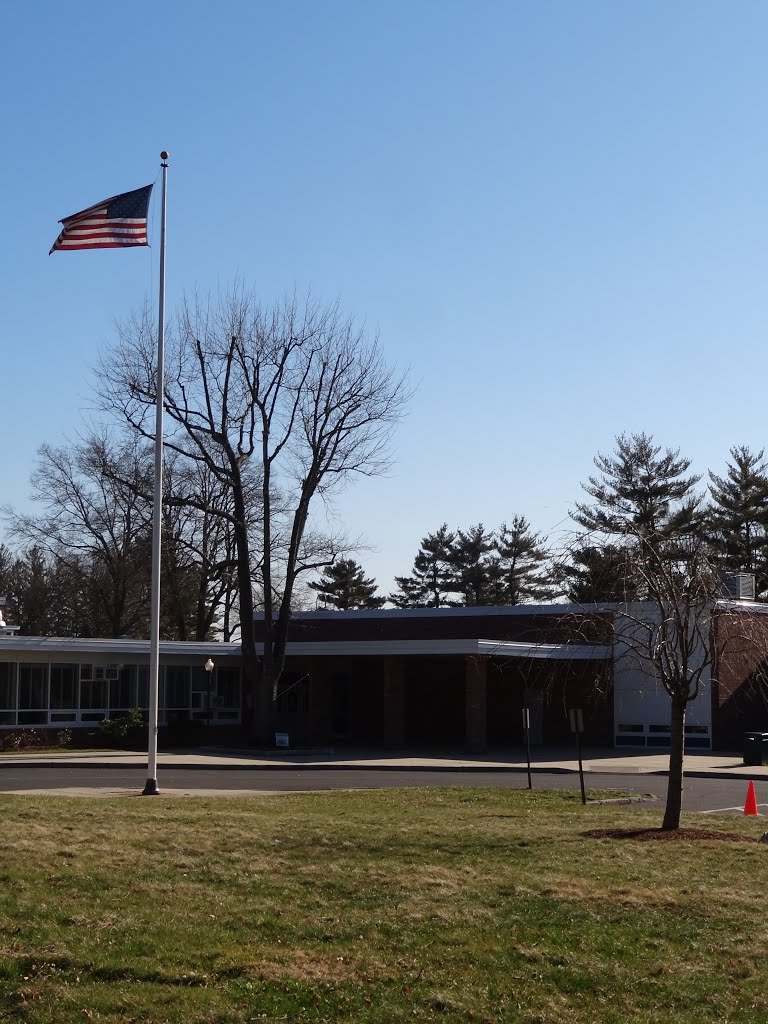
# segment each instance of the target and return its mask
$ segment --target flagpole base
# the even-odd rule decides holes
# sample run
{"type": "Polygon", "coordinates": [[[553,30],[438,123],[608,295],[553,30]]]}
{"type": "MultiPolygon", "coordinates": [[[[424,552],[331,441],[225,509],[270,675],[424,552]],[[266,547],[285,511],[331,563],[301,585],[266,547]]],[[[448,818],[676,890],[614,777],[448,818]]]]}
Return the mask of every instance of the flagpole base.
{"type": "Polygon", "coordinates": [[[156,779],[148,778],[146,781],[145,786],[141,794],[143,796],[152,796],[161,794],[156,779]]]}

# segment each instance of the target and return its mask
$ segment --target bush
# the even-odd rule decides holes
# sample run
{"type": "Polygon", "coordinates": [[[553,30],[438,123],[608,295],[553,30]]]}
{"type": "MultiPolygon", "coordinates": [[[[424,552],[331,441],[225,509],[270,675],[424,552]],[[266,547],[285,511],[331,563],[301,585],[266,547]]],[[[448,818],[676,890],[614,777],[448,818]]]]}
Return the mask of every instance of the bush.
{"type": "Polygon", "coordinates": [[[145,726],[143,713],[140,709],[134,708],[118,718],[104,719],[99,725],[98,734],[100,739],[108,745],[123,744],[127,741],[133,741],[144,732],[145,726]]]}
{"type": "Polygon", "coordinates": [[[30,749],[34,749],[71,746],[73,738],[73,731],[69,729],[58,730],[54,733],[49,731],[36,729],[23,729],[0,733],[0,751],[18,751],[30,749]]]}
{"type": "Polygon", "coordinates": [[[0,749],[4,751],[16,751],[26,749],[37,748],[51,745],[46,733],[36,729],[27,729],[25,730],[7,732],[0,734],[0,749]]]}

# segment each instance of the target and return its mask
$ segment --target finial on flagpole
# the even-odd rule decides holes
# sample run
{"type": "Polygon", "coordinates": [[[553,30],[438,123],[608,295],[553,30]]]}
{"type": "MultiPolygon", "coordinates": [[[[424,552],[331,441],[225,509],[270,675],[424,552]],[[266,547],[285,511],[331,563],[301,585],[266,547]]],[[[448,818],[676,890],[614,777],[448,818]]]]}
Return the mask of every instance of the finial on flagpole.
{"type": "Polygon", "coordinates": [[[164,150],[165,151],[161,151],[160,156],[162,161],[167,161],[169,158],[169,154],[168,152],[164,150]]]}

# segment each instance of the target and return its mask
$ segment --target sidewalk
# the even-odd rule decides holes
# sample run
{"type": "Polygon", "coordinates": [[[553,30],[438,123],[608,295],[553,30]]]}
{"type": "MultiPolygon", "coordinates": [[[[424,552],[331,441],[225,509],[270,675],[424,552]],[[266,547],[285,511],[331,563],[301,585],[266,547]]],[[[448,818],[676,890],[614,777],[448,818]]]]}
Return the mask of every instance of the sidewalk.
{"type": "MultiPolygon", "coordinates": [[[[158,754],[158,766],[230,770],[243,769],[276,770],[299,769],[303,771],[348,769],[390,771],[403,770],[481,772],[513,771],[524,772],[527,768],[524,750],[512,747],[472,756],[462,752],[413,750],[396,752],[375,750],[255,751],[203,748],[192,751],[165,751],[158,754]]],[[[0,771],[3,765],[56,766],[140,767],[146,765],[146,754],[138,751],[57,751],[57,752],[0,753],[0,771]]],[[[583,763],[585,772],[607,774],[667,774],[668,752],[621,751],[609,748],[584,750],[583,763]]],[[[768,766],[744,766],[742,755],[733,753],[715,753],[707,751],[686,753],[684,766],[686,775],[699,778],[736,777],[768,780],[768,766]]],[[[531,770],[537,772],[578,772],[578,762],[573,749],[539,748],[532,752],[531,770]]]]}

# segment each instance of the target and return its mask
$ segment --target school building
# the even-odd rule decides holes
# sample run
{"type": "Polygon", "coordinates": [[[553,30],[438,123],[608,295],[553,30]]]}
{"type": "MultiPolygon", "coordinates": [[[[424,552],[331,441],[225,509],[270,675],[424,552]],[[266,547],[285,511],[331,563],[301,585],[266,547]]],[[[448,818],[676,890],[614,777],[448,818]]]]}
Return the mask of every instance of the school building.
{"type": "MultiPolygon", "coordinates": [[[[503,607],[298,612],[290,622],[286,668],[280,684],[274,719],[274,730],[288,734],[291,746],[342,744],[388,747],[447,747],[475,752],[523,742],[523,708],[528,709],[532,744],[570,743],[569,709],[582,708],[585,744],[660,749],[668,744],[669,702],[656,680],[626,658],[616,635],[621,609],[615,605],[578,606],[550,604],[503,607]]],[[[145,640],[29,637],[3,622],[0,598],[0,729],[90,729],[135,707],[148,708],[149,642],[145,640]]],[[[686,742],[690,748],[740,748],[744,730],[768,729],[763,673],[768,661],[768,605],[738,600],[715,604],[709,620],[716,655],[686,716],[686,742]]],[[[183,736],[241,744],[246,737],[251,695],[242,692],[240,644],[213,642],[161,642],[159,716],[162,727],[183,736]]]]}

